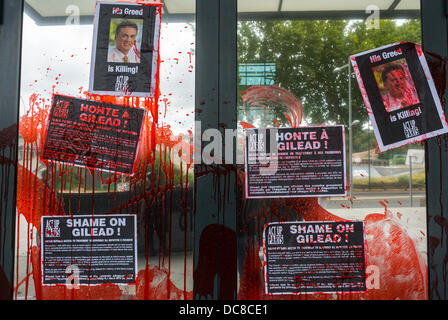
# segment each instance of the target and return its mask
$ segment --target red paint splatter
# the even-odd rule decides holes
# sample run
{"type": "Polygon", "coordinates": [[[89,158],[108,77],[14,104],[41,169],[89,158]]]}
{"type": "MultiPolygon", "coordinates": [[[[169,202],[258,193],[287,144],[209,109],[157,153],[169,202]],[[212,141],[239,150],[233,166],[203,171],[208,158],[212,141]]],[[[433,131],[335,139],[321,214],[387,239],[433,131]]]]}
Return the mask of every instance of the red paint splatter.
{"type": "Polygon", "coordinates": [[[152,268],[147,268],[138,272],[138,283],[137,283],[135,299],[140,300],[192,300],[192,291],[185,292],[177,288],[172,282],[169,277],[169,271],[165,268],[156,266],[152,268]]]}
{"type": "Polygon", "coordinates": [[[250,128],[254,128],[256,127],[246,122],[242,121],[239,122],[240,124],[243,128],[244,129],[250,128]]]}
{"type": "Polygon", "coordinates": [[[106,285],[84,286],[79,286],[79,289],[69,289],[66,285],[44,286],[41,285],[42,274],[41,270],[40,251],[38,247],[34,246],[31,249],[31,259],[33,267],[33,275],[35,287],[36,300],[119,300],[122,296],[122,290],[116,285],[106,285]]]}
{"type": "MultiPolygon", "coordinates": [[[[38,178],[39,160],[35,155],[41,152],[46,134],[46,126],[51,103],[50,99],[40,99],[35,93],[30,97],[29,109],[20,121],[19,130],[24,142],[24,153],[23,162],[17,167],[17,207],[20,215],[24,216],[28,224],[27,246],[28,258],[26,263],[27,277],[19,279],[19,261],[17,260],[16,298],[19,287],[25,286],[25,299],[28,299],[29,280],[33,279],[37,299],[133,299],[191,299],[193,293],[186,290],[186,272],[184,276],[184,290],[178,288],[170,281],[171,246],[166,245],[167,240],[171,241],[171,232],[164,226],[165,233],[161,239],[161,247],[158,266],[148,267],[149,247],[145,247],[146,268],[139,271],[135,296],[125,296],[117,285],[83,286],[78,289],[68,289],[65,285],[49,286],[41,286],[40,256],[38,247],[32,246],[33,227],[40,231],[40,219],[42,215],[65,215],[63,196],[68,185],[68,193],[78,191],[78,214],[81,202],[81,193],[87,193],[87,183],[88,177],[100,179],[101,183],[107,185],[107,193],[112,192],[111,198],[116,198],[117,182],[123,179],[130,183],[129,201],[109,210],[113,212],[129,212],[138,203],[144,202],[147,208],[157,202],[156,213],[146,209],[145,215],[156,214],[159,220],[171,220],[173,201],[169,196],[174,189],[181,188],[185,190],[182,201],[187,198],[189,173],[191,158],[188,158],[188,151],[192,154],[191,138],[181,142],[182,137],[175,137],[169,126],[162,125],[159,121],[160,75],[160,55],[157,65],[156,90],[154,98],[139,98],[91,95],[82,87],[78,88],[79,94],[84,94],[84,99],[145,109],[149,112],[142,126],[142,138],[139,144],[135,165],[134,175],[130,177],[123,177],[117,174],[110,174],[108,178],[103,178],[103,173],[92,169],[72,168],[64,164],[57,164],[42,161],[47,170],[42,178],[38,178]],[[178,184],[173,181],[175,177],[173,151],[175,145],[180,145],[182,152],[179,164],[187,169],[181,172],[178,184]],[[73,175],[79,177],[79,184],[72,190],[73,175]],[[151,169],[151,178],[147,182],[147,173],[151,169]],[[58,188],[56,182],[58,178],[61,182],[58,188]],[[168,268],[164,266],[168,259],[168,268]],[[156,167],[156,160],[160,161],[156,167]]],[[[91,192],[93,209],[95,202],[95,187],[91,192]]],[[[146,216],[143,228],[148,231],[148,220],[146,216]]],[[[165,110],[169,107],[169,102],[165,97],[165,110]]],[[[149,243],[149,235],[145,232],[145,242],[149,243]]],[[[75,204],[68,203],[68,209],[72,208],[75,204]]],[[[56,85],[52,85],[52,94],[54,94],[56,85]]],[[[161,6],[159,5],[157,14],[161,14],[161,6]]],[[[61,73],[54,79],[59,81],[61,73]]],[[[185,248],[185,265],[186,263],[186,246],[185,248]]]]}
{"type": "MultiPolygon", "coordinates": [[[[263,265],[258,256],[258,246],[254,245],[256,237],[260,241],[261,230],[255,231],[254,239],[249,239],[246,248],[247,252],[245,257],[238,295],[238,299],[248,299],[252,300],[269,299],[295,300],[308,299],[324,300],[331,299],[370,299],[374,300],[415,299],[427,299],[428,295],[426,272],[427,266],[418,251],[413,240],[389,212],[387,207],[388,201],[379,201],[384,208],[384,214],[369,214],[364,218],[365,229],[366,266],[377,266],[380,271],[380,279],[379,288],[371,288],[365,293],[308,294],[286,295],[265,295],[263,283],[263,265]]],[[[284,213],[291,209],[306,221],[343,221],[343,219],[330,213],[318,204],[317,198],[290,198],[288,199],[260,199],[251,207],[250,211],[239,213],[245,215],[246,223],[239,228],[246,228],[248,224],[254,224],[255,222],[259,225],[274,221],[291,221],[291,218],[285,217],[284,213]]],[[[255,93],[251,98],[256,106],[259,100],[261,105],[268,105],[269,97],[263,95],[264,89],[260,88],[258,97],[255,93]]],[[[238,180],[244,191],[244,175],[242,171],[238,180]]],[[[286,117],[293,126],[294,112],[286,117]]],[[[242,127],[254,127],[250,124],[243,123],[242,127]]],[[[301,104],[299,108],[295,115],[301,115],[301,104]]]]}
{"type": "Polygon", "coordinates": [[[234,290],[236,282],[236,271],[231,267],[236,265],[236,236],[235,231],[222,225],[214,224],[210,224],[204,228],[201,234],[199,244],[198,262],[193,274],[193,280],[195,284],[195,299],[209,299],[214,296],[215,278],[219,283],[218,288],[217,299],[233,299],[236,294],[234,290]]]}
{"type": "MultiPolygon", "coordinates": [[[[366,266],[378,266],[380,273],[379,289],[369,289],[366,293],[339,292],[335,294],[318,293],[314,294],[279,295],[272,296],[264,294],[263,277],[263,266],[259,259],[257,247],[248,247],[244,263],[238,295],[238,299],[247,300],[331,300],[336,299],[343,300],[347,299],[352,300],[393,300],[397,299],[404,300],[414,299],[419,300],[427,298],[426,264],[418,252],[412,239],[392,217],[384,214],[370,214],[364,219],[365,227],[366,251],[366,266]]],[[[316,221],[323,220],[318,216],[309,221],[316,221]]]]}

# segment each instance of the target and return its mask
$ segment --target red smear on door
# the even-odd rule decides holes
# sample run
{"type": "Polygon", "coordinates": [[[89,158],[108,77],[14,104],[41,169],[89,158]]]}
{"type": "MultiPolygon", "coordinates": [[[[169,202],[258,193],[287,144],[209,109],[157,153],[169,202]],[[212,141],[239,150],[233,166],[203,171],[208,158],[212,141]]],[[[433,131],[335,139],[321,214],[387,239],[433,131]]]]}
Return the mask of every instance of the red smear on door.
{"type": "MultiPolygon", "coordinates": [[[[271,299],[300,300],[315,299],[319,300],[334,299],[371,299],[375,300],[414,299],[428,299],[427,266],[421,255],[417,250],[414,240],[410,237],[405,228],[390,213],[387,206],[388,201],[379,201],[384,208],[384,214],[371,213],[364,218],[365,234],[366,266],[373,266],[379,268],[379,278],[374,280],[375,284],[364,293],[349,293],[324,294],[266,295],[264,291],[263,266],[258,254],[261,242],[261,230],[254,231],[246,246],[246,254],[241,275],[240,288],[237,298],[250,300],[271,299]]],[[[244,229],[251,223],[261,225],[274,221],[291,221],[291,217],[285,216],[288,209],[294,209],[295,213],[306,221],[343,221],[343,219],[330,213],[318,204],[317,198],[291,198],[285,199],[258,200],[257,205],[247,212],[242,212],[248,221],[240,228],[244,229]]],[[[301,105],[281,90],[267,86],[255,86],[247,90],[243,96],[243,102],[248,102],[244,107],[263,106],[267,108],[272,104],[285,107],[290,113],[285,117],[292,127],[301,123],[301,105]]],[[[370,274],[367,274],[367,281],[371,281],[370,274]]],[[[249,123],[244,127],[251,127],[249,123]]],[[[244,182],[243,177],[240,182],[244,182]]]]}
{"type": "Polygon", "coordinates": [[[193,280],[195,284],[195,299],[209,299],[214,297],[215,281],[217,281],[217,299],[232,299],[236,293],[234,291],[237,275],[233,267],[236,265],[236,256],[235,252],[236,244],[236,236],[235,231],[223,225],[211,224],[204,228],[201,234],[199,243],[198,262],[193,275],[193,280]]]}
{"type": "Polygon", "coordinates": [[[177,288],[172,282],[169,277],[169,271],[165,268],[155,266],[154,268],[147,268],[138,272],[138,281],[135,298],[141,300],[192,300],[192,291],[188,291],[186,292],[177,288]]]}

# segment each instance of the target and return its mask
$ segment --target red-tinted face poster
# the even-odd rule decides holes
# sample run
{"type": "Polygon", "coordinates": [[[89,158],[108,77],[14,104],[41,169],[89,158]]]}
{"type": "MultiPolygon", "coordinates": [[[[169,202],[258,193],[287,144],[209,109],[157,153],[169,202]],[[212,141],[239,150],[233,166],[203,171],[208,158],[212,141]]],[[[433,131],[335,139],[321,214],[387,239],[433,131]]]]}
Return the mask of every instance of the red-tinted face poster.
{"type": "Polygon", "coordinates": [[[141,5],[134,3],[125,3],[97,2],[94,25],[94,37],[93,41],[89,92],[94,94],[107,95],[153,97],[155,90],[160,22],[159,5],[141,5]]]}
{"type": "Polygon", "coordinates": [[[309,127],[258,129],[246,129],[245,162],[246,198],[269,198],[323,196],[344,196],[346,192],[344,131],[343,126],[311,126],[309,127]]]}
{"type": "Polygon", "coordinates": [[[139,142],[141,129],[145,112],[143,109],[115,105],[78,99],[54,94],[52,107],[50,113],[42,159],[62,162],[74,165],[121,173],[129,175],[133,173],[135,159],[139,142]]]}
{"type": "Polygon", "coordinates": [[[379,148],[382,152],[391,149],[439,135],[448,132],[448,125],[431,75],[420,45],[407,42],[401,42],[374,49],[351,56],[351,60],[364,101],[372,124],[374,129],[379,148]]]}

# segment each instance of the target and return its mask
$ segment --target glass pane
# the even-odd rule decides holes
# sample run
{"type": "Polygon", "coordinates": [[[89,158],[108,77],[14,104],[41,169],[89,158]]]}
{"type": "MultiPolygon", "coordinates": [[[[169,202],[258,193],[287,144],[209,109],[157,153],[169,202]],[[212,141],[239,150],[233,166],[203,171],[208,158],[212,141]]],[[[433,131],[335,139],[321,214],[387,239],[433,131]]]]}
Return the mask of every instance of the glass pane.
{"type": "MultiPolygon", "coordinates": [[[[348,67],[349,56],[399,41],[420,42],[420,19],[382,19],[378,12],[365,13],[365,8],[359,8],[359,2],[345,2],[338,20],[331,12],[335,5],[318,1],[322,15],[314,12],[315,19],[298,19],[297,11],[310,9],[300,7],[290,8],[287,14],[281,14],[282,6],[277,11],[257,16],[255,7],[252,16],[241,14],[238,24],[238,108],[239,138],[244,141],[243,128],[320,126],[325,125],[344,125],[345,131],[348,188],[346,197],[300,197],[268,199],[246,199],[242,192],[238,243],[239,285],[239,299],[427,299],[427,273],[425,174],[424,150],[422,143],[414,143],[382,153],[377,152],[376,141],[352,68],[349,81],[348,67]],[[334,221],[364,221],[364,226],[367,292],[358,293],[353,290],[347,292],[323,293],[266,295],[265,290],[265,278],[263,244],[263,225],[276,221],[334,221]],[[344,18],[344,11],[360,10],[365,16],[364,21],[344,18]],[[351,96],[351,111],[348,105],[351,96]],[[328,13],[334,18],[328,20],[328,13]],[[353,178],[349,177],[351,167],[353,178]]],[[[314,259],[306,271],[297,271],[293,286],[303,285],[306,281],[318,287],[318,279],[325,280],[318,270],[325,262],[314,259]]],[[[292,5],[293,1],[283,1],[284,5],[292,5]]],[[[244,152],[241,144],[238,152],[244,152]]],[[[387,4],[380,0],[382,6],[387,4]]]]}
{"type": "MultiPolygon", "coordinates": [[[[195,25],[194,14],[178,19],[168,20],[162,15],[160,35],[156,98],[97,96],[88,93],[92,46],[94,1],[72,1],[66,6],[61,2],[56,5],[50,0],[28,1],[35,11],[28,9],[24,16],[21,87],[19,166],[17,202],[17,247],[15,299],[190,299],[192,295],[192,193],[193,173],[188,156],[192,139],[194,112],[195,25]],[[137,226],[137,284],[82,285],[77,289],[71,289],[65,285],[47,286],[41,284],[40,230],[41,216],[60,215],[70,216],[83,215],[97,216],[111,214],[136,214],[137,226]],[[44,133],[54,93],[79,98],[145,109],[148,113],[144,119],[134,174],[130,176],[55,162],[44,162],[40,159],[44,133]]],[[[171,5],[174,12],[177,6],[171,5]]]]}

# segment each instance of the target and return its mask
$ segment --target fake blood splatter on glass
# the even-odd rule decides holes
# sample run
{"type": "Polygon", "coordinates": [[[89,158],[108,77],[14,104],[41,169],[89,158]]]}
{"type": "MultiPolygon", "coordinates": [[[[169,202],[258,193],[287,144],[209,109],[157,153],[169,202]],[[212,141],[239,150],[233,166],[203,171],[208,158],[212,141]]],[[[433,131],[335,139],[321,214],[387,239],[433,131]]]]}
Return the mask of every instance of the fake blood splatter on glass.
{"type": "MultiPolygon", "coordinates": [[[[36,299],[191,299],[192,293],[186,289],[186,265],[185,267],[183,288],[175,285],[171,280],[171,235],[173,209],[176,199],[172,198],[174,190],[181,190],[182,196],[185,225],[191,212],[186,204],[188,198],[190,166],[185,154],[192,149],[187,134],[184,139],[175,136],[169,126],[161,124],[159,120],[159,99],[167,109],[170,102],[161,99],[159,75],[160,61],[159,56],[157,67],[156,93],[154,98],[139,98],[90,95],[81,88],[77,88],[82,99],[146,109],[147,113],[142,128],[141,138],[136,159],[134,175],[125,177],[118,174],[109,174],[90,168],[79,168],[40,160],[50,108],[50,99],[41,99],[37,93],[30,97],[28,110],[20,120],[19,131],[24,143],[23,159],[18,165],[18,176],[17,205],[19,216],[23,216],[27,223],[26,260],[25,264],[26,276],[19,280],[19,268],[23,269],[22,262],[17,259],[15,295],[24,288],[26,300],[30,298],[30,280],[34,285],[36,299]],[[91,196],[92,215],[95,214],[95,198],[99,196],[94,184],[104,185],[113,199],[117,199],[117,184],[123,181],[129,184],[129,200],[111,209],[107,213],[135,213],[136,206],[142,207],[145,248],[145,266],[138,273],[134,294],[128,295],[117,285],[80,286],[79,289],[69,289],[66,285],[41,286],[41,272],[40,249],[35,243],[33,228],[40,230],[41,215],[65,215],[75,213],[82,213],[81,204],[86,194],[91,196]],[[162,229],[158,253],[158,265],[149,264],[150,255],[148,243],[151,235],[150,215],[162,229]],[[182,169],[176,178],[174,168],[175,164],[182,169]],[[174,146],[182,146],[176,155],[174,146]],[[148,181],[147,174],[151,173],[148,181]],[[64,208],[69,208],[67,213],[64,208]]],[[[54,94],[61,75],[59,74],[53,87],[54,94]]],[[[186,263],[187,250],[185,246],[184,254],[186,263]]],[[[19,225],[17,238],[21,238],[19,225]]],[[[17,253],[21,249],[17,245],[17,253]]]]}
{"type": "MultiPolygon", "coordinates": [[[[241,198],[246,204],[242,207],[249,208],[240,214],[244,215],[245,222],[239,228],[249,234],[249,239],[245,245],[245,257],[241,274],[240,289],[238,293],[238,299],[387,299],[427,299],[427,268],[426,263],[416,248],[415,240],[410,237],[406,229],[390,212],[387,206],[387,200],[380,202],[384,207],[384,213],[372,213],[365,216],[364,221],[365,226],[366,272],[368,287],[368,291],[364,293],[341,293],[329,294],[319,293],[313,294],[279,295],[272,296],[264,294],[263,264],[260,259],[259,252],[262,235],[260,228],[254,228],[255,225],[263,225],[272,221],[291,221],[291,209],[296,214],[295,219],[302,219],[306,221],[342,221],[347,220],[329,212],[320,206],[316,198],[262,199],[255,200],[245,199],[243,194],[241,198]],[[375,277],[372,271],[379,270],[379,275],[375,277]]],[[[256,86],[244,92],[242,99],[247,109],[253,106],[264,106],[268,111],[269,106],[283,106],[290,114],[284,115],[290,126],[300,126],[302,115],[302,105],[292,98],[290,93],[272,86],[256,86]]],[[[253,127],[250,123],[244,122],[239,124],[244,128],[253,127]]]]}
{"type": "MultiPolygon", "coordinates": [[[[80,199],[82,191],[87,191],[87,179],[89,174],[92,178],[101,177],[102,183],[107,185],[109,192],[113,183],[116,194],[116,183],[124,177],[113,173],[108,179],[102,179],[102,173],[96,174],[96,170],[87,168],[78,168],[67,170],[67,165],[44,162],[47,170],[44,177],[38,178],[38,161],[35,157],[42,149],[42,139],[45,135],[46,120],[50,105],[40,105],[33,96],[31,100],[31,111],[21,119],[19,129],[25,143],[23,162],[18,167],[18,192],[17,205],[19,213],[24,216],[28,224],[28,236],[34,234],[29,230],[34,227],[40,231],[40,219],[43,214],[64,215],[63,196],[68,181],[69,193],[73,192],[72,187],[73,175],[77,173],[79,179],[77,190],[80,199]],[[58,178],[60,182],[57,187],[58,178]]],[[[164,213],[171,216],[172,212],[162,206],[168,203],[159,199],[168,198],[174,188],[184,188],[185,198],[188,191],[188,177],[190,165],[186,165],[186,173],[181,172],[179,185],[174,185],[174,172],[171,154],[174,147],[179,141],[174,136],[169,127],[161,127],[151,118],[146,116],[143,130],[134,175],[127,178],[130,188],[130,200],[109,212],[121,212],[138,202],[144,201],[149,208],[156,201],[159,205],[159,209],[154,212],[145,209],[145,214],[154,214],[161,220],[164,213]],[[150,182],[146,182],[147,170],[157,174],[158,180],[154,179],[154,173],[150,182]],[[139,192],[141,186],[150,183],[148,192],[144,186],[143,192],[139,192]],[[157,148],[159,152],[159,165],[155,166],[157,148]],[[161,183],[162,174],[165,178],[165,184],[161,183]]],[[[91,298],[114,299],[120,298],[122,294],[117,285],[83,287],[79,290],[69,290],[64,285],[60,286],[50,287],[40,285],[41,274],[39,248],[31,245],[33,238],[27,240],[29,254],[26,267],[26,274],[30,273],[32,262],[32,272],[37,299],[87,299],[91,298]]],[[[184,297],[188,297],[189,292],[177,288],[169,281],[170,269],[163,267],[165,256],[170,256],[171,252],[163,252],[163,261],[159,260],[159,266],[153,269],[148,265],[149,253],[146,247],[146,267],[143,272],[139,272],[136,298],[144,298],[149,299],[153,297],[163,298],[184,297]],[[151,287],[155,279],[162,281],[165,285],[159,283],[157,287],[151,287]],[[172,295],[178,291],[182,293],[172,295]]],[[[140,103],[139,99],[126,99],[119,101],[114,97],[88,96],[92,100],[138,107],[140,103]]],[[[144,99],[141,104],[148,110],[155,112],[158,108],[157,102],[151,99],[144,99]]],[[[29,279],[28,275],[24,285],[21,278],[15,281],[28,288],[29,279]]],[[[95,187],[91,191],[93,210],[95,203],[95,187]]],[[[80,201],[76,204],[70,202],[69,207],[77,207],[79,212],[80,201]]],[[[187,142],[182,142],[186,148],[191,148],[187,142]]]]}

